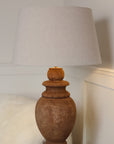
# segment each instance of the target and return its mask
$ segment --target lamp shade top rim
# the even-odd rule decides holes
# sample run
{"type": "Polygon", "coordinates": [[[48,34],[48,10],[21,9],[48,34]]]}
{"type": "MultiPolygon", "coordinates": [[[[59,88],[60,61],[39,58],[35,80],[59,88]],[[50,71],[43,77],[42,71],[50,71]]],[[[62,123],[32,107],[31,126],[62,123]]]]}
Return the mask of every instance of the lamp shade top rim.
{"type": "Polygon", "coordinates": [[[39,6],[41,7],[37,6],[29,6],[27,7],[21,8],[21,12],[22,10],[31,9],[51,9],[49,10],[54,9],[62,9],[60,8],[64,9],[62,8],[69,9],[75,9],[80,10],[78,9],[83,10],[87,10],[92,11],[92,9],[88,7],[74,6],[39,6]]]}

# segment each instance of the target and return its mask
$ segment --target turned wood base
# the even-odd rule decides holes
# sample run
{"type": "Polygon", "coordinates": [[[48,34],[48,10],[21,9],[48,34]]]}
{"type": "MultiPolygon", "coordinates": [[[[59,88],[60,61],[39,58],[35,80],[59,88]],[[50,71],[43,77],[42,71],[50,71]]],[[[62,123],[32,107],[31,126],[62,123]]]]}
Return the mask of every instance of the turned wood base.
{"type": "Polygon", "coordinates": [[[66,140],[65,142],[55,142],[57,143],[47,141],[43,143],[46,144],[67,144],[66,140]]]}
{"type": "Polygon", "coordinates": [[[69,135],[71,132],[75,122],[76,113],[76,109],[75,104],[71,97],[70,98],[70,94],[67,90],[66,92],[66,86],[69,85],[69,82],[63,80],[64,76],[64,72],[62,68],[58,68],[54,67],[55,68],[50,68],[48,72],[48,76],[49,80],[42,83],[46,87],[46,90],[42,93],[42,97],[37,101],[35,112],[36,120],[39,130],[46,140],[47,141],[43,144],[67,144],[66,140],[69,135]]]}

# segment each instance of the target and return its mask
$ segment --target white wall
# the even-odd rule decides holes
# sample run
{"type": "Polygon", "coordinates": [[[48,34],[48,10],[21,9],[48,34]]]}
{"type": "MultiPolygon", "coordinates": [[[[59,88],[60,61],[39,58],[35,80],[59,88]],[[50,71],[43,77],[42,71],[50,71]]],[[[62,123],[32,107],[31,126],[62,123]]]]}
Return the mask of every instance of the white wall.
{"type": "Polygon", "coordinates": [[[87,88],[88,94],[87,99],[87,106],[86,125],[87,130],[86,133],[86,144],[101,144],[114,143],[114,111],[113,113],[114,105],[114,89],[112,90],[108,88],[106,88],[91,84],[87,84],[87,88]]]}
{"type": "Polygon", "coordinates": [[[85,82],[85,91],[86,89],[85,95],[86,99],[85,100],[85,126],[84,124],[85,130],[85,139],[84,144],[105,144],[109,143],[110,144],[114,143],[114,102],[114,71],[108,70],[104,69],[106,70],[98,70],[93,73],[89,76],[85,82]]]}

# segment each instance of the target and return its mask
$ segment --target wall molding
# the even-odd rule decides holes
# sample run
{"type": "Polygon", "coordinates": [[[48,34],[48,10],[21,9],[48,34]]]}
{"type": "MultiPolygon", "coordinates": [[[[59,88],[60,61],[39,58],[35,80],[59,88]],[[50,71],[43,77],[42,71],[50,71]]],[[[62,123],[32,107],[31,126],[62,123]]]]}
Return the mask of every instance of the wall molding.
{"type": "MultiPolygon", "coordinates": [[[[86,67],[88,66],[84,67],[80,67],[80,69],[77,69],[77,67],[71,68],[69,69],[65,68],[67,71],[66,75],[69,77],[82,79],[83,80],[85,80],[85,82],[93,84],[104,87],[110,89],[114,90],[114,70],[112,69],[102,68],[91,66],[86,67]]],[[[44,67],[28,66],[22,66],[2,65],[4,66],[0,66],[0,77],[3,76],[9,76],[24,75],[22,76],[27,75],[25,76],[30,75],[40,75],[44,74],[45,75],[47,73],[48,67],[44,67]]]]}
{"type": "Polygon", "coordinates": [[[0,76],[8,76],[23,75],[38,75],[44,73],[45,75],[45,73],[48,69],[48,67],[46,67],[40,66],[42,67],[36,66],[22,66],[8,65],[0,65],[0,76]]]}
{"type": "MultiPolygon", "coordinates": [[[[91,72],[86,78],[84,82],[84,101],[83,99],[84,103],[83,110],[84,111],[83,116],[83,144],[91,143],[93,140],[96,144],[97,143],[99,142],[96,140],[100,140],[101,144],[104,140],[103,136],[105,135],[104,132],[104,128],[107,129],[107,123],[110,122],[110,119],[113,119],[113,115],[111,114],[109,114],[110,117],[109,117],[105,110],[106,110],[110,113],[110,111],[113,109],[112,105],[113,107],[114,85],[114,70],[112,69],[103,68],[95,67],[89,67],[89,68],[91,72]],[[93,135],[91,135],[89,131],[89,135],[88,132],[88,130],[90,130],[91,128],[91,133],[94,134],[94,130],[97,133],[100,129],[100,133],[102,133],[102,136],[100,137],[92,137],[93,135]],[[92,129],[90,125],[92,121],[93,123],[92,125],[96,124],[96,125],[104,122],[104,120],[105,118],[105,125],[100,126],[98,131],[96,128],[96,126],[92,129]],[[96,141],[96,142],[94,141],[95,139],[96,141]],[[96,118],[95,116],[96,113],[96,118]],[[106,120],[105,117],[107,118],[106,120]],[[93,100],[93,104],[92,102],[93,100]],[[106,106],[108,107],[105,107],[106,106]]],[[[105,139],[111,138],[113,139],[110,135],[110,133],[108,133],[108,138],[105,139]]],[[[112,125],[113,127],[113,123],[111,123],[112,125]]]]}
{"type": "Polygon", "coordinates": [[[85,80],[85,82],[100,86],[106,88],[113,90],[114,90],[114,70],[112,69],[101,68],[95,67],[90,67],[91,71],[92,69],[93,71],[85,80]]]}

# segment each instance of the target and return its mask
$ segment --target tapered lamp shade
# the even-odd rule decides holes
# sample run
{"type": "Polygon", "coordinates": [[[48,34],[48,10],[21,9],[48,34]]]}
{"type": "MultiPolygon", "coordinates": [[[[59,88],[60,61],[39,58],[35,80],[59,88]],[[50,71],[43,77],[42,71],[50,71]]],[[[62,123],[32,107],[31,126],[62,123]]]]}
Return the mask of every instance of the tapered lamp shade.
{"type": "Polygon", "coordinates": [[[90,65],[97,64],[101,63],[101,60],[99,50],[98,42],[96,34],[95,25],[93,20],[92,13],[91,9],[87,8],[75,7],[56,7],[40,8],[34,7],[36,8],[26,8],[21,11],[19,19],[19,25],[17,35],[17,41],[15,53],[15,62],[16,64],[27,65],[41,65],[60,66],[67,65],[65,66],[74,65],[90,65]]]}

